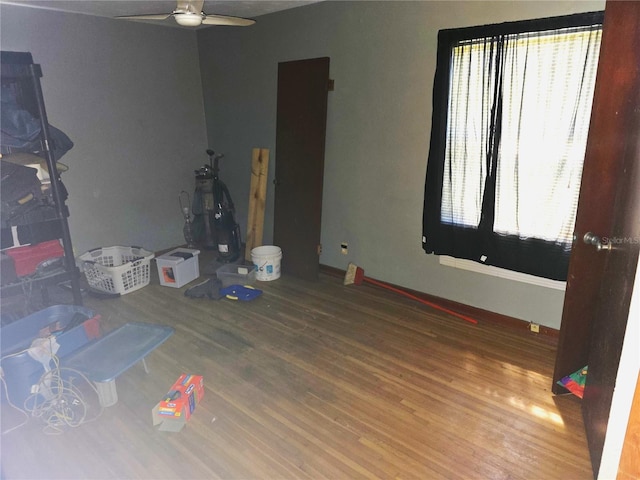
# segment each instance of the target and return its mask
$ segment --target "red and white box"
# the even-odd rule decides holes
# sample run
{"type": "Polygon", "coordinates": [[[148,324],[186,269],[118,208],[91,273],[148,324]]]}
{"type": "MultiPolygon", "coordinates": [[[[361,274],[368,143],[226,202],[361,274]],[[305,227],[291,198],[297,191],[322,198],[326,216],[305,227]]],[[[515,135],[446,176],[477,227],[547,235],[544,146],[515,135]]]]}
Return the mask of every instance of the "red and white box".
{"type": "Polygon", "coordinates": [[[152,410],[153,425],[160,425],[159,430],[164,431],[179,432],[190,418],[193,412],[204,396],[204,390],[203,377],[199,375],[186,374],[182,374],[173,385],[170,390],[165,396],[152,410]]]}

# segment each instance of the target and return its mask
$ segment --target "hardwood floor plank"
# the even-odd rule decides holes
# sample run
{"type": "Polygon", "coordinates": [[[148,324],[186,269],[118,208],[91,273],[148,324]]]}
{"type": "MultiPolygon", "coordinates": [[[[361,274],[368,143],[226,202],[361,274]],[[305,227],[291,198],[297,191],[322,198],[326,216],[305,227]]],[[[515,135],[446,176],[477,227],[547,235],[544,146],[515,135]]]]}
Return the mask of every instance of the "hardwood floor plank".
{"type": "MultiPolygon", "coordinates": [[[[116,380],[119,401],[94,421],[56,436],[45,435],[37,419],[1,437],[2,471],[7,480],[26,478],[105,478],[302,479],[570,479],[592,478],[578,399],[554,396],[550,392],[555,352],[554,343],[491,324],[473,325],[372,286],[344,286],[339,279],[323,274],[318,282],[306,282],[285,276],[273,282],[259,282],[264,295],[251,302],[186,298],[183,290],[159,286],[155,277],[149,286],[113,300],[87,299],[87,305],[102,315],[105,331],[134,320],[172,326],[176,333],[147,357],[148,374],[137,364],[116,380]],[[204,375],[206,395],[183,430],[176,434],[161,432],[151,424],[151,409],[182,372],[204,375]]],[[[2,404],[2,430],[20,422],[20,415],[2,404]]],[[[94,397],[90,414],[100,411],[94,397]]]]}

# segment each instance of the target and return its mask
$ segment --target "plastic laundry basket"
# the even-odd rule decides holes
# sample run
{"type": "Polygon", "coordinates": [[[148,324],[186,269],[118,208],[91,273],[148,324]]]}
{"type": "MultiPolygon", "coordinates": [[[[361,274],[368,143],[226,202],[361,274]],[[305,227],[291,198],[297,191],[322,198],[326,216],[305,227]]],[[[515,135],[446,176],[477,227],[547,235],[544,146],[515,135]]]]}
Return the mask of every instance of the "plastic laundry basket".
{"type": "Polygon", "coordinates": [[[137,290],[149,284],[150,280],[150,260],[154,258],[154,254],[139,247],[112,246],[103,248],[102,247],[91,250],[78,257],[82,264],[82,268],[90,286],[103,292],[125,294],[137,290]]]}

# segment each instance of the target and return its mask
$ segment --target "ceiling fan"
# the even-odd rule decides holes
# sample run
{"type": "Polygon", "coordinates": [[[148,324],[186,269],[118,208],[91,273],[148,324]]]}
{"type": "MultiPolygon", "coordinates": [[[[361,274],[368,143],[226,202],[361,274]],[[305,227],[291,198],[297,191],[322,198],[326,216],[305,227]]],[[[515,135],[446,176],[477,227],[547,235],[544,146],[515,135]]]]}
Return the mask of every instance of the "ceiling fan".
{"type": "Polygon", "coordinates": [[[254,24],[254,20],[240,17],[216,15],[212,14],[208,15],[202,12],[204,0],[177,0],[177,4],[175,9],[172,13],[166,14],[136,15],[116,17],[121,19],[138,20],[164,20],[172,15],[178,25],[189,27],[195,27],[203,25],[248,26],[254,24]]]}

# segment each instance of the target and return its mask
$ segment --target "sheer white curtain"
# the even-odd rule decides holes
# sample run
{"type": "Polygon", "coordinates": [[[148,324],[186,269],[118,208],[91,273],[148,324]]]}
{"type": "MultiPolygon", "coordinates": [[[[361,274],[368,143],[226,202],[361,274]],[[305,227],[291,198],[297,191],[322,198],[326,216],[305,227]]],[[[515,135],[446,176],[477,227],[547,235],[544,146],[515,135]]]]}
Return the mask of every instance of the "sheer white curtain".
{"type": "Polygon", "coordinates": [[[571,243],[597,67],[601,28],[594,26],[530,33],[507,35],[459,43],[453,50],[451,63],[449,104],[441,210],[441,222],[475,228],[479,226],[484,207],[493,219],[493,232],[524,238],[535,238],[560,243],[571,243]],[[493,190],[486,185],[495,183],[495,198],[485,199],[485,195],[493,195],[493,190]]]}
{"type": "Polygon", "coordinates": [[[517,235],[521,238],[538,238],[559,243],[570,243],[574,226],[596,74],[601,33],[600,29],[575,29],[537,34],[510,35],[506,37],[504,51],[502,130],[497,166],[494,232],[517,235]]]}
{"type": "Polygon", "coordinates": [[[494,38],[486,38],[479,41],[464,41],[453,49],[451,65],[447,131],[441,213],[441,220],[446,223],[476,228],[480,221],[485,182],[487,174],[486,151],[491,124],[491,108],[495,100],[496,57],[497,46],[494,38]]]}

